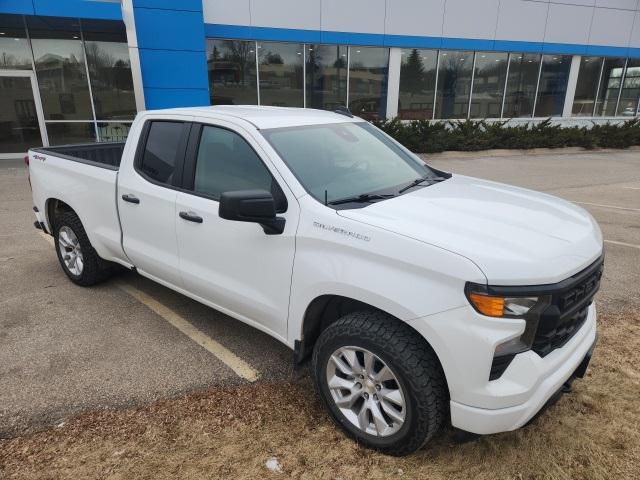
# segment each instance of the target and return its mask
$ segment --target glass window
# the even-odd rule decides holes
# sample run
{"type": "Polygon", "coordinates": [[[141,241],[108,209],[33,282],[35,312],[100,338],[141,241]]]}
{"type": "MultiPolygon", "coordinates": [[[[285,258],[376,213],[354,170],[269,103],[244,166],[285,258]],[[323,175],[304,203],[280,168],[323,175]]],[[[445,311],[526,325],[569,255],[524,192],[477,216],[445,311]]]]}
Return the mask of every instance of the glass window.
{"type": "Polygon", "coordinates": [[[386,114],[386,103],[389,53],[389,48],[363,47],[350,47],[349,54],[349,108],[353,114],[369,120],[384,118],[386,114]]]}
{"type": "Polygon", "coordinates": [[[366,122],[346,122],[342,123],[261,130],[261,132],[283,159],[309,193],[324,204],[325,196],[329,202],[367,193],[380,193],[397,194],[399,188],[422,176],[430,175],[431,171],[425,164],[403,150],[372,125],[366,122]]]}
{"type": "Polygon", "coordinates": [[[605,58],[599,90],[596,100],[595,116],[614,116],[615,112],[621,85],[621,81],[625,63],[625,58],[605,58]]]}
{"type": "Polygon", "coordinates": [[[433,50],[409,49],[401,49],[401,62],[399,96],[398,103],[398,117],[402,119],[432,119],[434,102],[437,62],[437,51],[433,50]]]}
{"type": "Polygon", "coordinates": [[[46,127],[50,146],[83,143],[91,143],[96,141],[95,127],[93,122],[75,122],[73,123],[59,122],[47,123],[46,127]]]}
{"type": "Polygon", "coordinates": [[[131,123],[111,122],[98,122],[98,127],[99,141],[104,142],[125,142],[131,127],[131,123]]]}
{"type": "Polygon", "coordinates": [[[508,58],[508,53],[476,52],[475,71],[472,93],[470,116],[472,118],[499,118],[501,114],[502,103],[506,78],[506,74],[508,58]]]}
{"type": "Polygon", "coordinates": [[[572,57],[560,55],[544,55],[538,90],[538,96],[536,104],[535,113],[535,117],[542,117],[561,116],[563,112],[567,86],[572,57]]]}
{"type": "Polygon", "coordinates": [[[8,153],[25,152],[30,148],[42,145],[41,135],[36,110],[31,79],[27,77],[16,77],[0,76],[0,153],[8,153]]]}
{"type": "Polygon", "coordinates": [[[257,105],[257,84],[255,42],[249,41],[208,39],[207,44],[207,59],[211,104],[216,105],[257,105]]]}
{"type": "Polygon", "coordinates": [[[634,116],[639,114],[640,90],[640,59],[629,59],[626,70],[621,94],[617,112],[617,116],[634,116]]]}
{"type": "Polygon", "coordinates": [[[303,44],[262,42],[258,46],[259,73],[260,105],[291,107],[302,107],[304,103],[303,58],[303,44]]]}
{"type": "Polygon", "coordinates": [[[141,161],[140,168],[142,172],[152,179],[161,183],[171,184],[172,183],[178,149],[182,137],[183,127],[183,123],[176,122],[155,121],[151,123],[147,138],[143,157],[141,161]]]}
{"type": "Polygon", "coordinates": [[[440,119],[452,119],[467,118],[469,109],[469,95],[471,87],[471,80],[473,64],[473,52],[441,51],[439,58],[439,66],[435,113],[435,118],[440,119]]]}
{"type": "Polygon", "coordinates": [[[306,105],[310,108],[334,110],[339,106],[346,106],[347,53],[347,47],[334,45],[306,45],[306,105]]]}
{"type": "Polygon", "coordinates": [[[32,43],[36,69],[45,119],[50,120],[88,120],[93,119],[93,115],[90,100],[82,43],[80,39],[80,26],[77,20],[46,17],[28,17],[28,25],[32,43]]]}
{"type": "Polygon", "coordinates": [[[540,62],[541,56],[537,54],[513,53],[510,56],[510,61],[503,117],[508,118],[531,117],[533,112],[536,89],[539,73],[540,62]]]}
{"type": "Polygon", "coordinates": [[[97,119],[134,119],[136,112],[134,90],[125,27],[121,22],[94,21],[83,21],[82,25],[91,86],[97,119]]]}
{"type": "Polygon", "coordinates": [[[242,190],[262,190],[273,191],[274,187],[272,176],[256,153],[246,141],[238,134],[229,130],[217,127],[204,126],[201,136],[197,158],[194,182],[194,191],[211,196],[217,200],[223,192],[242,190]]]}
{"type": "Polygon", "coordinates": [[[26,33],[22,16],[16,15],[0,15],[0,69],[32,69],[31,55],[26,37],[26,33]]]}
{"type": "Polygon", "coordinates": [[[603,57],[582,57],[581,60],[572,110],[572,116],[592,116],[595,102],[596,95],[602,67],[603,57]]]}

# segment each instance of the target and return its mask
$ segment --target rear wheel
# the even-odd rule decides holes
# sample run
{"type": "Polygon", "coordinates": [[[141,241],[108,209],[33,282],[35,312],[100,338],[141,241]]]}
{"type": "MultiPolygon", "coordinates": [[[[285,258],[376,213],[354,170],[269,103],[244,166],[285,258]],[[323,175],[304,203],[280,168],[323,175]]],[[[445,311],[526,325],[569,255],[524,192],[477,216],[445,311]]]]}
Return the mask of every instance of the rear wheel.
{"type": "Polygon", "coordinates": [[[90,286],[105,280],[112,271],[112,267],[99,257],[88,238],[80,220],[74,212],[65,212],[56,218],[54,234],[55,247],[59,261],[66,275],[75,283],[82,286],[90,286]]]}
{"type": "Polygon", "coordinates": [[[443,372],[433,350],[418,334],[405,324],[379,311],[363,311],[346,315],[324,330],[314,347],[313,368],[317,390],[334,419],[348,434],[367,446],[392,455],[406,455],[418,449],[436,434],[446,419],[448,398],[443,372]]]}

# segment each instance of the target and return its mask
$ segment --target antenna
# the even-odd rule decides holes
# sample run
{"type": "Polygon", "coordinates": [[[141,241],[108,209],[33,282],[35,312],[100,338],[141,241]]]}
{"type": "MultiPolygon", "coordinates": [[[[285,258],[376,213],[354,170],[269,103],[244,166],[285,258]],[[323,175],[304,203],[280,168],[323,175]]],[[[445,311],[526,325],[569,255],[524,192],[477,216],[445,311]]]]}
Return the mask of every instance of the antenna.
{"type": "Polygon", "coordinates": [[[354,116],[351,112],[348,107],[340,105],[334,110],[334,114],[335,113],[347,116],[351,118],[355,117],[354,116]]]}
{"type": "Polygon", "coordinates": [[[326,189],[325,190],[324,201],[326,207],[328,204],[328,193],[326,189]]]}

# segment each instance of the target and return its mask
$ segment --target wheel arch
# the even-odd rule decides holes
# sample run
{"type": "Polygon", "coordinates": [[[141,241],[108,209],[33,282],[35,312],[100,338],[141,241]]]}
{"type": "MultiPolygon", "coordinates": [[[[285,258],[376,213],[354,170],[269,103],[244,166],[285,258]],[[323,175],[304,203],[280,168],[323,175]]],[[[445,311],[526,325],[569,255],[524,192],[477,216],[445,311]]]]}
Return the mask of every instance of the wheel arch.
{"type": "MultiPolygon", "coordinates": [[[[307,307],[303,318],[300,339],[295,340],[294,351],[294,359],[296,364],[300,364],[310,357],[316,342],[322,332],[333,323],[345,315],[356,311],[369,310],[379,311],[387,315],[392,322],[400,322],[407,326],[427,346],[433,351],[444,373],[444,367],[437,352],[426,338],[408,322],[404,321],[391,313],[368,303],[349,297],[332,294],[324,294],[313,299],[307,307]]],[[[445,382],[448,391],[448,383],[445,372],[445,382]]]]}
{"type": "Polygon", "coordinates": [[[66,202],[60,199],[51,197],[47,199],[45,203],[45,207],[47,226],[49,230],[49,233],[54,234],[55,222],[55,218],[63,213],[67,212],[71,212],[78,215],[76,211],[66,202]]]}

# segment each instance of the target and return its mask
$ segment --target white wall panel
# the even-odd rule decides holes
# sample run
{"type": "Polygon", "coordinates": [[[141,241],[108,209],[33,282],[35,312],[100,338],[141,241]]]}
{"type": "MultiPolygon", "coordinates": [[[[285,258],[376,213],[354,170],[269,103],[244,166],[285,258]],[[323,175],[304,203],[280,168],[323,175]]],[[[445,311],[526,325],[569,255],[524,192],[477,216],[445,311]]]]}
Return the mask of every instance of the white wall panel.
{"type": "Polygon", "coordinates": [[[216,24],[223,24],[251,26],[250,5],[250,0],[203,0],[203,14],[205,23],[216,24]]]}
{"type": "Polygon", "coordinates": [[[446,37],[490,39],[494,39],[499,0],[447,0],[445,7],[443,34],[446,37]]]}
{"type": "Polygon", "coordinates": [[[587,44],[588,40],[593,11],[592,7],[550,3],[547,25],[545,36],[545,42],[558,43],[587,44]]]}
{"type": "Polygon", "coordinates": [[[321,26],[322,30],[346,32],[371,33],[383,34],[385,23],[385,0],[322,0],[321,26]]]}
{"type": "Polygon", "coordinates": [[[604,45],[624,47],[628,46],[631,33],[633,27],[634,13],[626,10],[622,10],[603,8],[596,8],[594,14],[589,42],[592,45],[604,45]]]}
{"type": "Polygon", "coordinates": [[[547,17],[548,3],[523,0],[501,0],[495,39],[506,40],[543,42],[547,17]]]}
{"type": "Polygon", "coordinates": [[[631,10],[635,10],[637,5],[637,0],[596,0],[596,6],[602,7],[624,9],[631,10]]]}
{"type": "Polygon", "coordinates": [[[386,33],[397,35],[409,35],[430,36],[441,37],[445,4],[446,0],[387,0],[386,33]]]}
{"type": "Polygon", "coordinates": [[[320,0],[251,0],[251,12],[252,26],[272,27],[319,30],[320,28],[320,0]]]}
{"type": "Polygon", "coordinates": [[[629,46],[633,48],[640,48],[640,11],[635,13],[635,20],[632,32],[629,46]]]}

